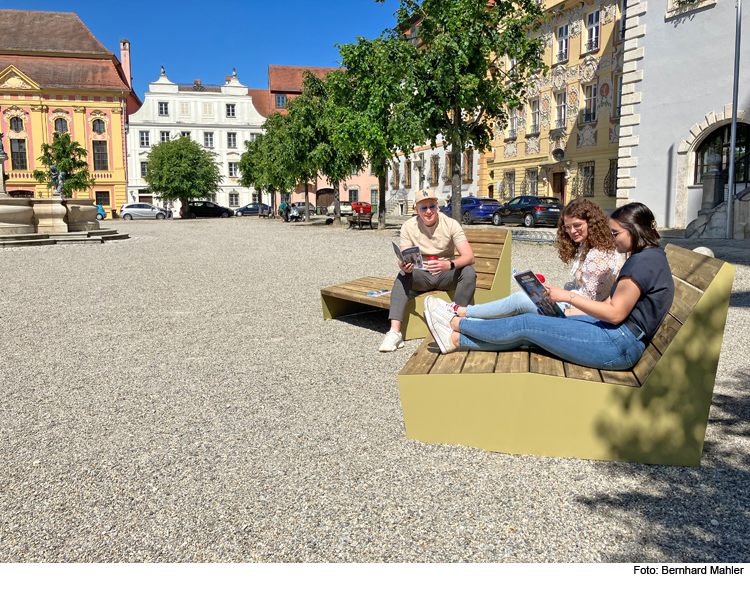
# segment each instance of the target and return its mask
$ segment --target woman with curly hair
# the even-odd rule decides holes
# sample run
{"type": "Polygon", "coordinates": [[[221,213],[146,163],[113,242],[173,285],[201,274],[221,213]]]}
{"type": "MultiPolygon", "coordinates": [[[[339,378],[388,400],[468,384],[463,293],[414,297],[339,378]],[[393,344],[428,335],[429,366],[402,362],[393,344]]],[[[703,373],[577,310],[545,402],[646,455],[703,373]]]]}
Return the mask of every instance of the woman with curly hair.
{"type": "Polygon", "coordinates": [[[435,304],[434,297],[425,302],[428,326],[442,353],[449,353],[455,349],[491,351],[511,351],[523,345],[537,346],[569,362],[598,369],[623,370],[635,365],[671,308],[674,296],[674,282],[664,249],[660,247],[656,221],[650,209],[642,203],[630,203],[615,210],[610,216],[609,227],[617,252],[629,255],[619,274],[608,298],[602,302],[581,296],[569,290],[547,285],[545,295],[553,302],[570,304],[583,314],[564,318],[526,314],[519,316],[495,319],[459,318],[446,312],[446,308],[435,304]]]}
{"type": "MultiPolygon", "coordinates": [[[[560,259],[567,264],[572,263],[571,274],[572,280],[565,285],[565,289],[588,299],[602,301],[607,298],[616,278],[620,265],[620,258],[616,251],[609,228],[606,213],[598,206],[587,199],[577,199],[565,206],[558,221],[556,244],[560,259]]],[[[518,291],[505,298],[484,304],[461,307],[453,303],[443,303],[449,312],[460,317],[488,319],[505,317],[528,313],[537,313],[537,307],[523,291],[518,291]]],[[[574,308],[563,303],[560,307],[565,310],[566,315],[582,314],[574,308]]]]}

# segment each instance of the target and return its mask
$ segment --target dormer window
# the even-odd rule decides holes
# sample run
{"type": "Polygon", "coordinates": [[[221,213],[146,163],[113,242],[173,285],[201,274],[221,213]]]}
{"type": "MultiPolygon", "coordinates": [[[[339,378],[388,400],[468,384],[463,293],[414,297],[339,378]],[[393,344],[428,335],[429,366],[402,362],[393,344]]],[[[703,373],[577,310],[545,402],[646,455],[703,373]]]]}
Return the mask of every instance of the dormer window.
{"type": "Polygon", "coordinates": [[[54,122],[54,126],[55,132],[62,134],[68,133],[68,125],[67,121],[63,118],[57,118],[54,122]]]}
{"type": "Polygon", "coordinates": [[[159,116],[168,116],[169,114],[168,102],[159,102],[158,104],[159,116]]]}
{"type": "Polygon", "coordinates": [[[105,132],[105,124],[103,120],[99,119],[95,119],[92,123],[92,131],[96,134],[104,134],[105,132]]]}
{"type": "Polygon", "coordinates": [[[19,117],[14,117],[10,119],[10,129],[15,132],[20,132],[24,130],[23,120],[19,117]]]}

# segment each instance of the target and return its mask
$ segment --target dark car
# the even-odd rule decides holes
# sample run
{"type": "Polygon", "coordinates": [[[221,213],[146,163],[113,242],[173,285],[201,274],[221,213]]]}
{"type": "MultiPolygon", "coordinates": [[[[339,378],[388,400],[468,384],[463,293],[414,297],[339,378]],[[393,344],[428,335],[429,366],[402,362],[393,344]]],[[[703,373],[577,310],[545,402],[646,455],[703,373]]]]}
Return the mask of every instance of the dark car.
{"type": "MultiPolygon", "coordinates": [[[[478,221],[491,221],[493,214],[497,208],[501,206],[500,202],[494,199],[484,198],[469,197],[461,199],[462,220],[464,224],[468,225],[478,221]]],[[[452,217],[452,206],[450,202],[442,208],[442,212],[448,217],[452,217]]]]}
{"type": "MultiPolygon", "coordinates": [[[[234,212],[237,217],[247,216],[258,215],[259,210],[258,203],[251,203],[239,208],[234,212]]],[[[270,211],[270,206],[264,203],[262,205],[262,211],[265,215],[270,211]]]]}
{"type": "Polygon", "coordinates": [[[234,211],[228,208],[209,201],[189,201],[189,212],[186,217],[181,209],[180,213],[181,217],[195,218],[202,217],[219,217],[226,218],[234,216],[234,211]]]}
{"type": "MultiPolygon", "coordinates": [[[[292,203],[292,206],[296,206],[300,214],[300,215],[304,216],[305,202],[301,201],[302,202],[296,202],[292,203]]],[[[316,209],[314,205],[310,202],[309,209],[309,216],[315,215],[316,209]]]]}
{"type": "Polygon", "coordinates": [[[517,223],[529,228],[542,224],[557,225],[563,204],[556,198],[548,197],[520,196],[501,206],[492,216],[492,223],[497,226],[507,223],[517,223]]]}

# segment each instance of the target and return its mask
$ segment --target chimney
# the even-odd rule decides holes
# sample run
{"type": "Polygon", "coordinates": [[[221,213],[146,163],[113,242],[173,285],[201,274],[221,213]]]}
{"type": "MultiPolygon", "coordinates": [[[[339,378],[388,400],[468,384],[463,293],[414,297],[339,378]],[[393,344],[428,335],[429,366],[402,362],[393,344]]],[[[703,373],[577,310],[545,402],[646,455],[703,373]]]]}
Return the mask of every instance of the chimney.
{"type": "Polygon", "coordinates": [[[122,39],[120,42],[121,64],[128,86],[132,89],[131,63],[130,54],[130,42],[126,39],[122,39]]]}
{"type": "Polygon", "coordinates": [[[233,76],[225,76],[225,83],[229,83],[231,81],[232,77],[233,76]]]}
{"type": "Polygon", "coordinates": [[[194,86],[202,86],[202,84],[201,79],[194,79],[194,86]]]}

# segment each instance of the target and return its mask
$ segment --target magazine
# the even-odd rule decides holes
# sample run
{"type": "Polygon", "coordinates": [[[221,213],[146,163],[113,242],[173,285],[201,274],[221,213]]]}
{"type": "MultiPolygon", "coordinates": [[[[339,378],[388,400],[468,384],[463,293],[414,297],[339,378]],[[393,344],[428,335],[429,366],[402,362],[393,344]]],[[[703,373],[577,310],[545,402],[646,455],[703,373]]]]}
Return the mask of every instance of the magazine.
{"type": "Polygon", "coordinates": [[[408,247],[402,251],[398,245],[394,242],[392,243],[395,252],[399,260],[405,264],[413,263],[415,269],[424,269],[423,262],[420,248],[417,246],[408,247]]]}
{"type": "Polygon", "coordinates": [[[547,297],[544,296],[545,289],[543,285],[530,269],[521,273],[514,274],[513,277],[517,282],[521,288],[536,306],[540,314],[553,317],[560,317],[565,318],[565,315],[557,304],[553,302],[547,297]]]}

